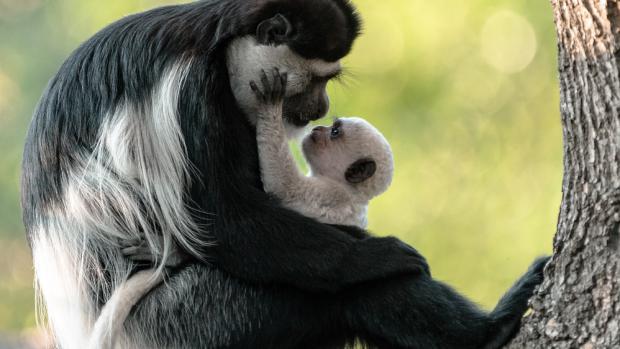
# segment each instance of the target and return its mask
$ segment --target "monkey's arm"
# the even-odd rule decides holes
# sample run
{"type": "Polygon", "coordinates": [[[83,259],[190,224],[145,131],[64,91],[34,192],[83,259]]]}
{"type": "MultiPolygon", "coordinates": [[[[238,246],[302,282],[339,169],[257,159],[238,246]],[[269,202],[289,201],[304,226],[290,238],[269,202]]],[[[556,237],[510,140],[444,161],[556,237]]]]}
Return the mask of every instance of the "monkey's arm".
{"type": "Polygon", "coordinates": [[[262,105],[259,109],[256,128],[257,136],[257,142],[260,165],[261,177],[265,191],[275,195],[283,201],[287,201],[293,192],[297,192],[300,188],[312,185],[310,184],[305,176],[300,173],[289,149],[282,118],[282,104],[274,105],[262,105]]]}
{"type": "Polygon", "coordinates": [[[223,214],[216,214],[210,231],[216,239],[216,244],[205,250],[205,255],[213,258],[213,264],[239,278],[250,282],[284,284],[311,291],[335,292],[357,284],[375,280],[380,280],[406,274],[430,274],[425,259],[416,250],[394,237],[364,237],[364,233],[350,234],[285,208],[261,191],[245,187],[244,192],[235,193],[227,192],[227,201],[218,203],[223,214]]]}

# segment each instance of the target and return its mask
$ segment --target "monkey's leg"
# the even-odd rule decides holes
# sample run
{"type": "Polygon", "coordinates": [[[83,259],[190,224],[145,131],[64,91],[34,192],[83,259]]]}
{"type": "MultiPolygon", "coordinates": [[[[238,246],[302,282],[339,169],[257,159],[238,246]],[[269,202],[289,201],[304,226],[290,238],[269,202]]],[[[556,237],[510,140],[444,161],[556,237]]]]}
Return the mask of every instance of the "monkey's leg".
{"type": "Polygon", "coordinates": [[[359,288],[351,293],[345,307],[346,315],[354,332],[360,334],[362,338],[382,348],[438,348],[442,349],[457,348],[482,348],[486,349],[501,348],[512,336],[520,324],[520,320],[527,309],[527,302],[536,286],[542,281],[542,271],[548,259],[542,258],[535,261],[527,272],[506,293],[492,312],[486,313],[445,284],[434,280],[425,274],[411,277],[405,276],[387,281],[369,283],[366,288],[359,288]]]}
{"type": "Polygon", "coordinates": [[[366,288],[355,291],[350,294],[350,299],[346,304],[346,315],[352,326],[362,339],[383,348],[422,348],[426,349],[479,348],[484,341],[491,322],[487,315],[447,286],[426,277],[403,277],[387,281],[368,284],[366,288]]]}
{"type": "Polygon", "coordinates": [[[125,323],[125,348],[185,348],[238,349],[259,348],[264,349],[343,348],[348,338],[353,338],[346,328],[346,322],[337,303],[338,297],[332,294],[306,293],[292,287],[256,285],[240,281],[221,271],[203,264],[193,264],[180,271],[150,293],[135,307],[125,323]]]}
{"type": "Polygon", "coordinates": [[[205,265],[195,264],[185,268],[147,296],[136,307],[126,322],[125,331],[129,338],[128,343],[138,347],[167,348],[191,348],[200,347],[217,349],[248,348],[282,349],[295,348],[332,348],[358,338],[377,348],[417,348],[432,349],[467,348],[500,348],[511,333],[503,330],[517,324],[525,309],[527,300],[534,287],[541,279],[542,262],[537,262],[510,291],[494,311],[487,315],[447,286],[424,275],[405,276],[356,286],[335,294],[319,292],[315,293],[303,292],[293,287],[253,284],[240,281],[226,273],[205,265]]]}

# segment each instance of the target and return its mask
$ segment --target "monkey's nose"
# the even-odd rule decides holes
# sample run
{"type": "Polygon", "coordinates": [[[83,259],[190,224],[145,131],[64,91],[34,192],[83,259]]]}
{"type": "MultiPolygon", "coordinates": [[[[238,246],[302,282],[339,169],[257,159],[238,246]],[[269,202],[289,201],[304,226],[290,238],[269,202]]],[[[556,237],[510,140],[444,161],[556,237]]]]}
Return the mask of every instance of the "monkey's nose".
{"type": "Polygon", "coordinates": [[[310,136],[311,141],[315,143],[317,142],[317,133],[313,132],[311,132],[309,138],[310,136]]]}
{"type": "Polygon", "coordinates": [[[313,128],[310,134],[310,137],[313,142],[318,142],[322,135],[325,129],[327,129],[327,127],[323,126],[318,126],[313,128]]]}

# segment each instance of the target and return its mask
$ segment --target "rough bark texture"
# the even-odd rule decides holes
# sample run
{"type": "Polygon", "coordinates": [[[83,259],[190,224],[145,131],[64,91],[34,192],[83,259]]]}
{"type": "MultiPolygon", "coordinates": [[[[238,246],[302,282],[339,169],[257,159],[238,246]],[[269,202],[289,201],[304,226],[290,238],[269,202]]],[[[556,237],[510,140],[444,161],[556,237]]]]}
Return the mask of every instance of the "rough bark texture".
{"type": "Polygon", "coordinates": [[[552,0],[559,45],[559,71],[561,95],[561,110],[564,140],[564,164],[563,195],[554,245],[554,255],[545,272],[545,281],[531,302],[532,312],[524,321],[520,332],[509,348],[620,348],[620,165],[620,81],[619,77],[620,47],[620,5],[618,1],[592,0],[552,0]]]}

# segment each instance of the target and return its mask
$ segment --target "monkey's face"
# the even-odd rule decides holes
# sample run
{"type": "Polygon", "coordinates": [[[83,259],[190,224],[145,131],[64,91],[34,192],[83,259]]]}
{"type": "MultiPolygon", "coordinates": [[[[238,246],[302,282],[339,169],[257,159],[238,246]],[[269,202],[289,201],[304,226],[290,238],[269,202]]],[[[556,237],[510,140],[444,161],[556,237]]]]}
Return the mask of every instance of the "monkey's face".
{"type": "Polygon", "coordinates": [[[327,82],[341,72],[340,62],[328,62],[318,59],[306,59],[293,52],[287,45],[260,45],[252,35],[235,40],[228,48],[227,62],[230,81],[232,91],[239,105],[246,114],[250,121],[254,123],[256,119],[257,102],[248,82],[260,80],[261,70],[270,71],[276,67],[283,73],[287,73],[288,79],[286,94],[283,105],[283,118],[289,131],[302,128],[312,121],[322,118],[329,109],[329,100],[326,90],[327,82]]]}
{"type": "Polygon", "coordinates": [[[369,199],[385,191],[391,182],[393,171],[393,159],[391,149],[387,141],[380,132],[366,121],[360,118],[337,118],[331,126],[317,126],[302,140],[302,151],[313,175],[324,176],[336,181],[349,184],[367,195],[369,199]]]}
{"type": "Polygon", "coordinates": [[[329,109],[329,100],[326,90],[327,82],[341,72],[339,59],[349,52],[355,39],[359,33],[360,22],[352,6],[345,2],[338,4],[331,0],[299,1],[282,0],[265,2],[264,8],[256,13],[255,26],[249,35],[235,39],[230,44],[227,51],[227,63],[232,91],[238,103],[251,122],[255,122],[257,102],[249,86],[250,81],[260,79],[261,71],[271,71],[275,68],[289,76],[285,99],[283,103],[283,116],[289,137],[312,121],[323,117],[329,109]]]}

